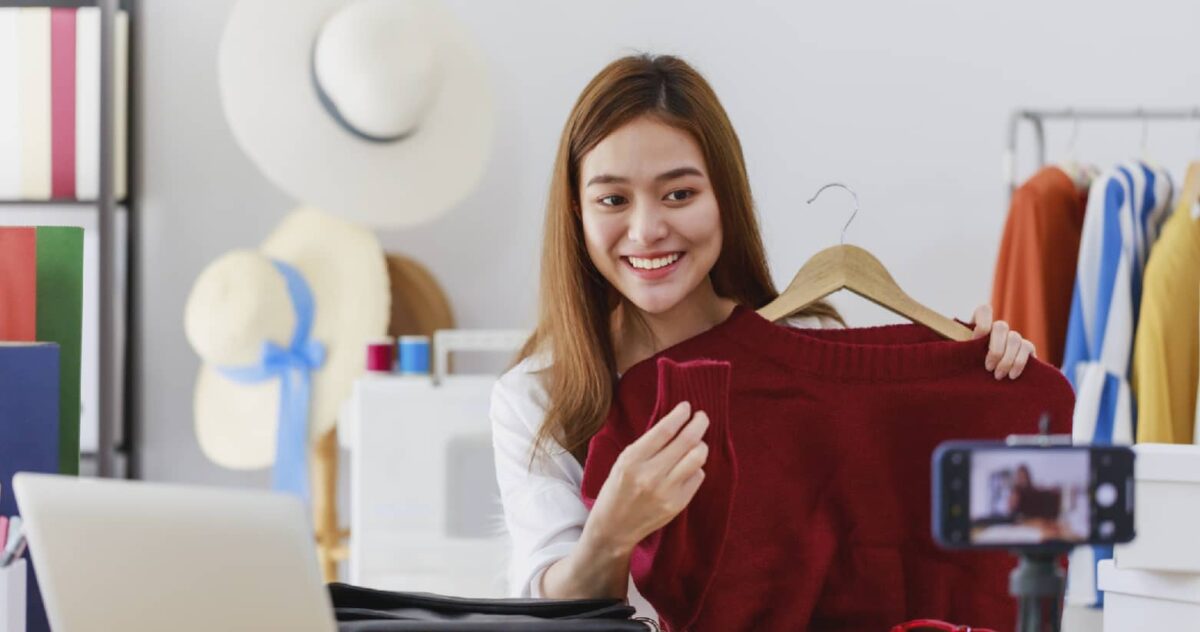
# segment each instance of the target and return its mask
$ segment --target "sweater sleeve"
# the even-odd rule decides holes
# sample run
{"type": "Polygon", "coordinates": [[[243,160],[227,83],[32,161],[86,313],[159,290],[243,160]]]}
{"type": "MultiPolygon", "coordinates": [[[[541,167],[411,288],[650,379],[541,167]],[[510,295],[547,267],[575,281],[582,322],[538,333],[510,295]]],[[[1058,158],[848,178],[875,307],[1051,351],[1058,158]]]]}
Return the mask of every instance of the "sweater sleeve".
{"type": "Polygon", "coordinates": [[[723,550],[737,478],[737,466],[729,426],[729,396],[731,377],[730,362],[705,359],[677,362],[663,356],[657,360],[657,391],[655,407],[649,423],[656,423],[680,402],[688,400],[694,412],[704,411],[711,422],[703,439],[708,446],[708,457],[703,467],[705,478],[686,508],[661,530],[648,538],[636,549],[630,566],[635,578],[646,578],[639,586],[665,620],[681,630],[690,629],[702,607],[709,586],[723,550]]]}

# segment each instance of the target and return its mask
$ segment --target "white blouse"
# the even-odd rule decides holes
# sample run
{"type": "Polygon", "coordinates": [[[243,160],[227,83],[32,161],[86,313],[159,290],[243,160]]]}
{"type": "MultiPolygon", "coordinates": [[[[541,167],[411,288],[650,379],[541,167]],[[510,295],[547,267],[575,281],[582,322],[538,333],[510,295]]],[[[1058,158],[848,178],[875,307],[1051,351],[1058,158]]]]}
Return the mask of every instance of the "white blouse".
{"type": "MultiPolygon", "coordinates": [[[[540,456],[529,464],[534,438],[544,419],[547,402],[547,394],[536,371],[547,367],[547,359],[543,356],[527,358],[502,375],[493,388],[490,408],[497,479],[511,543],[508,584],[513,597],[541,597],[541,579],[546,568],[569,553],[579,540],[589,512],[581,497],[582,467],[571,454],[557,444],[551,444],[548,458],[540,456]]],[[[831,319],[809,316],[786,319],[786,325],[798,328],[836,328],[842,325],[831,319]]],[[[653,609],[637,590],[630,577],[628,592],[629,603],[637,609],[638,615],[658,619],[653,609]]]]}

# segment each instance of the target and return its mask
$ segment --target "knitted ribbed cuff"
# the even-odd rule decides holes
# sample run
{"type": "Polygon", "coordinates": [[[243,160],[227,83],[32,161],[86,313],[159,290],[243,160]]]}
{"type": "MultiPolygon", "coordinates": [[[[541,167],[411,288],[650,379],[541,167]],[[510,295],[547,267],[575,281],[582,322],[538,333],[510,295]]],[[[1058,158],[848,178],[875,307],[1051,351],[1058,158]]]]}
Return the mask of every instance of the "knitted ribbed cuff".
{"type": "Polygon", "coordinates": [[[677,362],[665,357],[657,359],[658,389],[655,415],[660,418],[682,401],[688,401],[693,412],[704,411],[711,421],[724,421],[728,415],[728,401],[730,384],[731,366],[730,362],[705,359],[677,362]]]}

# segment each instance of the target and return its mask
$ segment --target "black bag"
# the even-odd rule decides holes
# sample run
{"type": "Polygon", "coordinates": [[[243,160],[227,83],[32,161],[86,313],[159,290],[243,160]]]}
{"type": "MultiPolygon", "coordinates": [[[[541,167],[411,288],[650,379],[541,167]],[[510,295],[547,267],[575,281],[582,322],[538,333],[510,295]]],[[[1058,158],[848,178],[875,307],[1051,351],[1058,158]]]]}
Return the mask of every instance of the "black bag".
{"type": "Polygon", "coordinates": [[[473,599],[424,593],[382,591],[335,582],[328,585],[340,632],[405,632],[409,631],[454,632],[646,632],[658,629],[656,623],[645,619],[633,619],[635,608],[618,599],[547,600],[543,599],[473,599]]]}

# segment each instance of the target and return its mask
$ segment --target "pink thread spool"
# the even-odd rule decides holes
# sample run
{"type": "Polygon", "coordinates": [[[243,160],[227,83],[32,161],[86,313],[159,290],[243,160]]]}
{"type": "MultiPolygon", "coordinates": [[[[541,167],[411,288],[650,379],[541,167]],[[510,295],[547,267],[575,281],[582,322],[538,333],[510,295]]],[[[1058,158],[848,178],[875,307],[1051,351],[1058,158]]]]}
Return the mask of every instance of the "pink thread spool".
{"type": "Polygon", "coordinates": [[[395,347],[391,338],[384,338],[368,342],[367,349],[366,370],[372,372],[389,373],[393,371],[394,357],[394,351],[395,347]]]}

